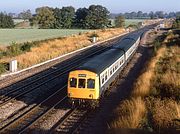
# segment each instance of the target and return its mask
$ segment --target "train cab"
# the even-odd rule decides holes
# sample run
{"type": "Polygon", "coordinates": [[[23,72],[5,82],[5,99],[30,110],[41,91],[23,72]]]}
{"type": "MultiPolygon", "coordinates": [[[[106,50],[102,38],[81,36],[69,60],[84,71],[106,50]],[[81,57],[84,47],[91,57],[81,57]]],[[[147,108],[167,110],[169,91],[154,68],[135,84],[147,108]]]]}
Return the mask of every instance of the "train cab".
{"type": "Polygon", "coordinates": [[[74,70],[76,71],[72,71],[69,73],[68,84],[68,96],[71,102],[73,103],[78,101],[78,103],[85,102],[89,101],[96,100],[99,98],[99,78],[97,74],[93,72],[86,70],[74,70]]]}

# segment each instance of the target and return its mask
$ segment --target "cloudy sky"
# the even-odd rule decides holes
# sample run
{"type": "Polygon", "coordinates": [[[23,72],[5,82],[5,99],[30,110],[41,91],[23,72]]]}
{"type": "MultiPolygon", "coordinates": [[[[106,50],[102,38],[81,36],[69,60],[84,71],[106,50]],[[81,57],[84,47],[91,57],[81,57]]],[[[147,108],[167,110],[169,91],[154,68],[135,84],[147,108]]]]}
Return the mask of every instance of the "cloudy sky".
{"type": "Polygon", "coordinates": [[[10,12],[14,12],[17,13],[22,11],[23,10],[31,9],[32,12],[35,12],[35,8],[43,6],[57,7],[61,8],[63,6],[70,6],[70,5],[76,8],[83,7],[87,7],[90,5],[95,4],[99,4],[104,6],[107,7],[110,12],[113,13],[125,12],[138,11],[140,10],[144,12],[154,11],[158,11],[161,10],[166,12],[175,11],[180,11],[180,0],[1,0],[0,5],[0,12],[4,12],[4,11],[8,13],[10,12]]]}

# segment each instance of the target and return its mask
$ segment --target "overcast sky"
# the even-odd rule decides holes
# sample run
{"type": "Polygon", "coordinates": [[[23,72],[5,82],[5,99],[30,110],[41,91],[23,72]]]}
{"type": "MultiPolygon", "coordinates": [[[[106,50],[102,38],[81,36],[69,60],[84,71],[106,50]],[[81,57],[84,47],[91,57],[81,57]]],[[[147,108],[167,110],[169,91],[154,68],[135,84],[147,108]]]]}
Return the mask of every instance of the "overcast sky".
{"type": "Polygon", "coordinates": [[[108,10],[112,13],[128,12],[135,11],[140,11],[138,10],[145,12],[155,11],[159,11],[161,10],[166,12],[175,11],[180,11],[180,0],[1,0],[0,3],[0,12],[8,12],[6,13],[13,12],[18,13],[24,10],[31,9],[31,10],[34,14],[36,8],[38,7],[45,6],[53,7],[57,7],[61,8],[63,6],[70,6],[70,5],[76,8],[76,9],[80,7],[87,7],[90,5],[95,4],[99,4],[104,6],[108,8],[108,10]]]}

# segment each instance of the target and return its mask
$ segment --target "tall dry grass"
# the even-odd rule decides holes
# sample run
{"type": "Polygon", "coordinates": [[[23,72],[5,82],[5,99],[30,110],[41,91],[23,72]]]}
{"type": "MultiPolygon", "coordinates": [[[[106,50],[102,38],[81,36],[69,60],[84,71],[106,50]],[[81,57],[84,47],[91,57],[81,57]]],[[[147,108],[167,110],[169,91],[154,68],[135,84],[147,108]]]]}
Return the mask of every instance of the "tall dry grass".
{"type": "Polygon", "coordinates": [[[166,49],[167,48],[163,47],[159,49],[157,55],[151,59],[151,60],[145,68],[143,73],[138,77],[136,82],[134,83],[134,87],[132,92],[132,96],[138,97],[139,96],[144,97],[148,95],[149,95],[149,94],[151,87],[151,82],[153,77],[155,73],[154,72],[156,64],[160,57],[165,53],[166,49]]]}
{"type": "Polygon", "coordinates": [[[178,104],[175,100],[171,99],[166,99],[162,100],[159,98],[157,98],[153,100],[150,105],[151,113],[152,116],[151,119],[153,129],[158,130],[156,131],[161,130],[169,128],[174,129],[178,129],[180,126],[180,122],[177,120],[180,120],[180,104],[178,104]]]}
{"type": "MultiPolygon", "coordinates": [[[[89,36],[93,33],[91,32],[86,32],[88,33],[84,33],[81,35],[75,35],[68,37],[60,39],[56,39],[48,41],[45,41],[39,44],[38,47],[33,47],[30,52],[27,52],[23,54],[16,56],[12,58],[4,58],[0,60],[0,63],[4,62],[8,62],[13,59],[17,59],[17,60],[19,64],[20,68],[25,68],[41,62],[57,57],[66,53],[71,52],[78,49],[82,48],[91,44],[91,41],[89,40],[89,36]]],[[[99,36],[99,40],[103,40],[122,33],[124,32],[124,29],[122,29],[118,28],[119,29],[96,30],[96,32],[99,36]]]]}
{"type": "Polygon", "coordinates": [[[132,98],[128,100],[123,101],[114,111],[114,113],[115,119],[111,122],[110,127],[110,129],[127,128],[131,128],[134,129],[139,127],[141,120],[144,116],[146,112],[145,104],[141,97],[137,97],[139,98],[132,98]]]}
{"type": "MultiPolygon", "coordinates": [[[[149,131],[160,132],[165,132],[167,131],[171,133],[172,131],[176,133],[176,130],[180,128],[180,101],[179,103],[180,95],[180,70],[179,66],[180,60],[180,49],[178,45],[168,47],[164,46],[159,49],[156,54],[150,61],[146,66],[142,73],[134,84],[134,87],[132,91],[131,98],[124,101],[116,108],[114,113],[115,117],[111,122],[110,127],[110,131],[117,133],[117,129],[120,132],[129,134],[130,133],[144,133],[148,131],[129,131],[132,130],[137,130],[138,127],[143,128],[149,131]],[[156,91],[155,95],[153,92],[154,88],[156,91]]],[[[167,37],[168,39],[173,37],[167,37]]],[[[172,42],[171,43],[172,46],[172,42]]]]}

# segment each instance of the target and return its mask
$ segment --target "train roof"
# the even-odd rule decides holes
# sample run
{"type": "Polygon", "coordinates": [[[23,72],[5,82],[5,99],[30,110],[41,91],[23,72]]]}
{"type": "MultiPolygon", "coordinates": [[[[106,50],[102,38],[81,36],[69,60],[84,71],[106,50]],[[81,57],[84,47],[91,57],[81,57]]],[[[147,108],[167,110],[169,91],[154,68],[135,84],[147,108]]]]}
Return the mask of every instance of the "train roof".
{"type": "Polygon", "coordinates": [[[94,57],[87,62],[83,64],[83,65],[78,68],[78,70],[88,70],[95,73],[99,74],[105,70],[105,69],[111,65],[125,53],[122,50],[118,49],[111,49],[94,57]]]}
{"type": "Polygon", "coordinates": [[[125,50],[123,51],[127,51],[137,40],[140,36],[140,32],[139,34],[131,34],[128,36],[122,39],[119,43],[114,46],[114,48],[119,48],[125,50]]]}
{"type": "Polygon", "coordinates": [[[124,54],[124,51],[127,51],[136,41],[140,36],[140,34],[131,34],[129,35],[124,38],[116,45],[109,50],[96,56],[92,58],[88,61],[78,68],[78,70],[88,70],[95,73],[99,74],[105,70],[106,68],[110,66],[118,59],[124,54]]]}

